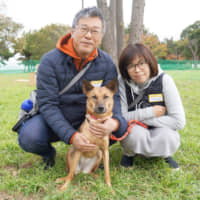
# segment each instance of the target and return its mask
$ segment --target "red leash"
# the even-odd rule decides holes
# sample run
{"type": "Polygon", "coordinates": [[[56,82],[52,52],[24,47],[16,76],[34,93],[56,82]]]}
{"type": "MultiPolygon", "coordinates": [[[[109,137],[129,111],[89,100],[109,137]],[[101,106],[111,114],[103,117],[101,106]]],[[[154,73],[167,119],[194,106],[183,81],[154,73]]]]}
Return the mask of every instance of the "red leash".
{"type": "Polygon", "coordinates": [[[112,134],[110,137],[110,139],[117,141],[121,141],[122,140],[130,133],[132,128],[136,125],[139,125],[145,128],[148,128],[148,126],[139,121],[135,120],[131,120],[128,122],[128,126],[127,130],[123,136],[119,138],[116,137],[112,134]]]}

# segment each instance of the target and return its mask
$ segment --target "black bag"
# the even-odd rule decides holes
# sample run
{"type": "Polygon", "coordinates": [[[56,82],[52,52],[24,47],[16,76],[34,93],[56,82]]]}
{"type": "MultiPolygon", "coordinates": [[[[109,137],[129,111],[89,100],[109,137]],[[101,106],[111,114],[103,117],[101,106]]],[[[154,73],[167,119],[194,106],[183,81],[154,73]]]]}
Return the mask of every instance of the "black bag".
{"type": "Polygon", "coordinates": [[[33,116],[29,114],[25,114],[22,118],[20,118],[18,122],[12,127],[12,131],[17,132],[18,132],[18,131],[21,126],[22,125],[29,119],[33,117],[33,116]]]}
{"type": "Polygon", "coordinates": [[[20,110],[17,123],[12,127],[12,131],[18,132],[18,131],[21,126],[22,125],[29,119],[36,115],[37,114],[39,114],[39,108],[38,108],[36,96],[37,96],[37,90],[35,90],[30,93],[29,101],[30,100],[31,100],[33,104],[33,105],[32,109],[28,112],[22,109],[20,109],[20,110]]]}

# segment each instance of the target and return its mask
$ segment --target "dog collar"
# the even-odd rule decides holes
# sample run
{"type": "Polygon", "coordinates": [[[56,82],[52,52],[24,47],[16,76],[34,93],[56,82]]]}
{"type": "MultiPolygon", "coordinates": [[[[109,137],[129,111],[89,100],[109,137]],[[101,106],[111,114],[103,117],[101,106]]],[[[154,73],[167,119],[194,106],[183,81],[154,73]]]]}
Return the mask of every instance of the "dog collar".
{"type": "Polygon", "coordinates": [[[91,115],[90,116],[92,119],[97,120],[99,118],[95,117],[97,116],[91,115]]]}
{"type": "MultiPolygon", "coordinates": [[[[90,122],[91,119],[93,119],[93,120],[98,120],[100,118],[96,117],[97,116],[91,115],[91,114],[87,114],[88,116],[86,116],[86,120],[89,122],[90,122]],[[89,117],[88,116],[89,116],[89,117]]],[[[106,119],[100,123],[102,123],[106,121],[106,119]]]]}

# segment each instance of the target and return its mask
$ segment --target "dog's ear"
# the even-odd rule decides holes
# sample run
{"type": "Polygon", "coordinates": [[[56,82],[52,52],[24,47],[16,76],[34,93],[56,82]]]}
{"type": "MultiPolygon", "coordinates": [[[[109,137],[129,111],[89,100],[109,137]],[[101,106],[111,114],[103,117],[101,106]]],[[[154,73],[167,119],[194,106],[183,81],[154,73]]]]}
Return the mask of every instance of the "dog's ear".
{"type": "Polygon", "coordinates": [[[116,78],[114,79],[112,79],[105,87],[112,91],[114,93],[118,92],[117,91],[118,82],[116,78]]]}
{"type": "Polygon", "coordinates": [[[94,86],[87,80],[83,80],[82,83],[82,89],[84,94],[88,93],[88,92],[94,88],[94,86]]]}

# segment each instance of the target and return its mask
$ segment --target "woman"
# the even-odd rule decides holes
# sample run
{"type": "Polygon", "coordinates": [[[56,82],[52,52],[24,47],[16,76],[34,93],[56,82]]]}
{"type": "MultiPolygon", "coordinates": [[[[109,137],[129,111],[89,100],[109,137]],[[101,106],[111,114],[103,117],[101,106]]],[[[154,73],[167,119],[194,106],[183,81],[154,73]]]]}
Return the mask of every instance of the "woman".
{"type": "Polygon", "coordinates": [[[125,139],[120,142],[123,149],[123,156],[120,164],[125,167],[133,166],[134,155],[139,154],[148,157],[160,157],[165,158],[165,161],[173,168],[178,169],[179,167],[176,161],[171,156],[176,152],[180,145],[180,137],[178,131],[176,130],[183,129],[185,122],[185,114],[179,93],[173,80],[170,76],[164,73],[159,67],[155,58],[149,49],[142,44],[138,43],[128,45],[123,51],[120,57],[119,64],[119,68],[121,75],[119,78],[119,86],[121,99],[122,111],[123,116],[125,117],[127,121],[134,120],[138,120],[149,127],[146,128],[138,124],[133,127],[129,135],[125,139]]]}

